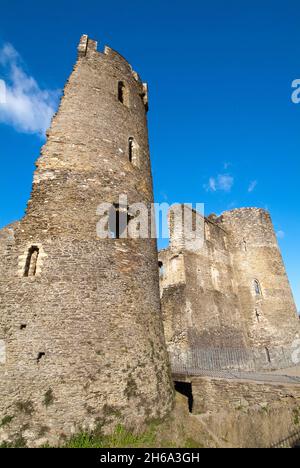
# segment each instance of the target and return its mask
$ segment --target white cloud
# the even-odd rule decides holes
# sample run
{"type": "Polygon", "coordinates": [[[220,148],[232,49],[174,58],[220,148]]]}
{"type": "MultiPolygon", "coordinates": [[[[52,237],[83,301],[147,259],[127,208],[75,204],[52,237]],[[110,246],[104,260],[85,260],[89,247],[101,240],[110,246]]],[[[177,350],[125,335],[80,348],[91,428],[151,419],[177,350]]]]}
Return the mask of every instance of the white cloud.
{"type": "Polygon", "coordinates": [[[219,174],[218,176],[209,178],[208,184],[205,184],[204,187],[207,191],[211,191],[214,192],[219,191],[230,192],[232,187],[234,183],[234,179],[231,175],[227,174],[219,174]]]}
{"type": "Polygon", "coordinates": [[[233,185],[234,181],[233,177],[227,174],[222,174],[224,175],[219,175],[217,181],[218,179],[218,185],[219,189],[224,191],[229,192],[231,189],[233,185]]]}
{"type": "Polygon", "coordinates": [[[254,191],[258,183],[258,181],[256,180],[252,181],[251,181],[248,188],[248,193],[250,193],[254,191]]]}
{"type": "Polygon", "coordinates": [[[0,51],[0,69],[6,85],[5,96],[5,102],[0,105],[0,122],[13,126],[19,132],[43,135],[49,126],[53,115],[57,107],[60,91],[42,90],[34,78],[26,73],[20,56],[11,44],[5,44],[0,51]]]}
{"type": "Polygon", "coordinates": [[[216,189],[217,191],[216,182],[215,178],[211,177],[209,180],[208,188],[212,191],[216,191],[216,189]]]}
{"type": "Polygon", "coordinates": [[[231,202],[227,205],[227,209],[230,210],[237,207],[238,206],[238,202],[237,201],[233,201],[231,202]]]}
{"type": "Polygon", "coordinates": [[[278,239],[283,239],[285,236],[285,232],[281,230],[278,230],[276,234],[278,239]]]}

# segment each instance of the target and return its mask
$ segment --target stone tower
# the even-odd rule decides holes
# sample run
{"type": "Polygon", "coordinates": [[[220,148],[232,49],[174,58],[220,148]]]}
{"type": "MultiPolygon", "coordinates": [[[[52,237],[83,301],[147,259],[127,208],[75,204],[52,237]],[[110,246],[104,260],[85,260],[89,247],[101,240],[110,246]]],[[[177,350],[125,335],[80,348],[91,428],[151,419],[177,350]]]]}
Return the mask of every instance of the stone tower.
{"type": "Polygon", "coordinates": [[[263,362],[266,360],[278,367],[289,361],[291,365],[300,362],[300,355],[298,351],[300,334],[299,319],[292,293],[270,215],[266,210],[255,208],[243,208],[224,212],[221,218],[222,224],[229,234],[233,264],[235,275],[236,290],[244,320],[247,326],[247,335],[248,347],[262,350],[263,362]]]}
{"type": "Polygon", "coordinates": [[[97,208],[102,202],[117,204],[120,194],[127,194],[128,203],[139,202],[151,205],[153,198],[146,115],[148,103],[147,88],[124,58],[107,46],[103,53],[97,52],[97,43],[83,35],[79,45],[77,62],[66,86],[58,112],[54,118],[35,171],[32,193],[25,216],[20,222],[5,229],[0,237],[1,272],[0,359],[0,419],[14,418],[0,430],[0,439],[21,435],[31,443],[37,439],[55,441],[62,435],[68,436],[79,428],[93,428],[99,423],[109,428],[118,420],[130,426],[138,427],[153,418],[163,417],[172,407],[172,387],[165,345],[160,304],[156,240],[146,239],[98,238],[96,228],[99,218],[97,208]]]}

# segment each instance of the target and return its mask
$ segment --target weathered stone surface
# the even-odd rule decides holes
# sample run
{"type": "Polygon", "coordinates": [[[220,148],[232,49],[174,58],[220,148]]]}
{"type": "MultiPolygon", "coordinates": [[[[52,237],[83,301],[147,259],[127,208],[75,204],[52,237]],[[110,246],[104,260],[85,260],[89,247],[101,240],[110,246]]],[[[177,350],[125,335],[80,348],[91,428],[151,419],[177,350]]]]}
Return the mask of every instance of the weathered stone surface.
{"type": "Polygon", "coordinates": [[[17,224],[0,232],[0,284],[1,304],[0,327],[1,353],[0,372],[0,420],[11,415],[12,421],[0,430],[0,441],[8,437],[23,436],[32,444],[45,439],[55,442],[81,428],[92,428],[102,422],[108,429],[117,418],[136,428],[152,418],[162,418],[171,408],[173,395],[165,344],[160,305],[156,240],[101,239],[96,235],[97,207],[102,202],[118,203],[119,194],[127,193],[129,203],[142,202],[149,204],[153,201],[146,114],[146,88],[124,58],[109,48],[97,53],[95,42],[84,36],[80,42],[78,59],[64,91],[59,110],[52,122],[47,141],[37,162],[32,192],[25,217],[17,224]],[[118,82],[123,81],[126,88],[126,105],[118,100],[118,82]],[[129,162],[128,141],[132,137],[135,143],[135,161],[129,162]],[[26,272],[29,249],[33,249],[34,270],[26,272]],[[7,355],[4,360],[4,343],[7,355]]]}
{"type": "Polygon", "coordinates": [[[299,431],[300,397],[300,385],[291,385],[271,384],[252,382],[193,377],[191,379],[194,401],[193,412],[194,418],[198,418],[222,446],[233,447],[269,447],[295,431],[299,431]]]}
{"type": "MultiPolygon", "coordinates": [[[[256,208],[246,208],[225,212],[220,217],[212,216],[204,219],[204,245],[196,251],[189,249],[180,226],[174,230],[171,216],[169,216],[171,238],[169,248],[158,253],[161,266],[160,284],[166,337],[169,350],[172,354],[177,353],[185,359],[188,351],[206,350],[215,348],[224,349],[248,349],[255,356],[256,366],[263,368],[273,368],[297,364],[300,358],[299,347],[300,327],[297,312],[270,216],[265,210],[256,208]],[[260,291],[256,291],[256,281],[260,291]]],[[[179,204],[176,210],[183,209],[179,204]]]]}
{"type": "MultiPolygon", "coordinates": [[[[31,446],[58,442],[80,429],[92,429],[100,424],[109,431],[117,420],[137,428],[152,418],[162,418],[172,408],[173,392],[165,343],[160,302],[156,241],[144,239],[100,239],[95,231],[99,218],[98,205],[103,202],[118,203],[120,194],[127,194],[129,204],[141,202],[151,205],[153,198],[147,127],[148,89],[124,58],[107,46],[102,54],[97,51],[97,43],[83,35],[78,48],[78,59],[64,91],[59,110],[53,121],[35,171],[32,192],[24,219],[0,231],[0,442],[24,437],[31,446]]],[[[234,210],[202,219],[205,238],[203,248],[189,249],[194,240],[193,235],[186,238],[170,216],[171,238],[169,248],[159,253],[161,268],[161,295],[165,333],[169,351],[185,358],[196,350],[226,350],[241,350],[241,363],[250,349],[256,354],[256,365],[264,369],[300,362],[300,338],[299,321],[269,213],[259,208],[234,210]]],[[[196,427],[203,412],[208,430],[216,435],[217,445],[227,437],[232,445],[267,445],[290,429],[293,411],[298,411],[299,389],[282,386],[193,378],[195,410],[190,427],[196,427]],[[283,427],[271,436],[270,431],[280,420],[283,427]],[[273,411],[271,419],[263,419],[266,411],[273,411]],[[265,428],[260,432],[256,430],[262,423],[265,428]]]]}

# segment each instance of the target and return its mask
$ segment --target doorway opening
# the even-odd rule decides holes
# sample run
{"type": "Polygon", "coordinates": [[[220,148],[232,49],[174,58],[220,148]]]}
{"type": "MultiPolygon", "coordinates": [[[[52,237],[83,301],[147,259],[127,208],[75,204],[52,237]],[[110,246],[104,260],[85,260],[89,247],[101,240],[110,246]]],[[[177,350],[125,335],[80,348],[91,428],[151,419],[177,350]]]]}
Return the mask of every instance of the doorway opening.
{"type": "Polygon", "coordinates": [[[188,398],[188,404],[189,412],[192,413],[193,409],[193,402],[194,402],[192,390],[192,383],[188,382],[176,381],[174,383],[175,388],[176,389],[174,390],[188,398]]]}

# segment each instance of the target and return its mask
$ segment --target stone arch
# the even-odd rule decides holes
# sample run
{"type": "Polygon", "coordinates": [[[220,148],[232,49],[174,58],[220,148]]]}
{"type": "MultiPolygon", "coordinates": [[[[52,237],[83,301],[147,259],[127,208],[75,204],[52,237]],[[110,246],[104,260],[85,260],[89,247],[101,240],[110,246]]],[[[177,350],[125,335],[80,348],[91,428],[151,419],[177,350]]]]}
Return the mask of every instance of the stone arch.
{"type": "Polygon", "coordinates": [[[32,245],[28,250],[28,252],[25,264],[24,273],[24,277],[29,277],[34,276],[36,275],[38,259],[39,257],[39,250],[38,246],[32,245]]]}

